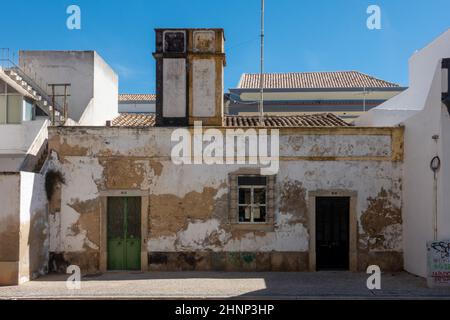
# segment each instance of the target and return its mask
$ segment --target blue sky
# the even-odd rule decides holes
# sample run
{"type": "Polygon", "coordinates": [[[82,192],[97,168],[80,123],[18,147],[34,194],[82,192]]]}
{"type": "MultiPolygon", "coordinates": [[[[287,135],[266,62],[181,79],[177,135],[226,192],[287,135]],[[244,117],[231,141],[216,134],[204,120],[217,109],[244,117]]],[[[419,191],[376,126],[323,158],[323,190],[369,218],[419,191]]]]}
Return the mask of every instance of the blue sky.
{"type": "MultiPolygon", "coordinates": [[[[139,93],[155,92],[155,63],[151,54],[154,49],[154,27],[221,27],[225,29],[227,62],[225,73],[225,89],[236,86],[242,72],[259,72],[259,60],[260,0],[124,0],[27,0],[23,1],[2,1],[0,25],[2,32],[0,47],[6,47],[12,50],[26,49],[43,50],[96,50],[114,69],[120,76],[120,92],[139,93]],[[66,7],[76,3],[81,9],[81,30],[68,30],[66,26],[66,7]]],[[[449,16],[450,0],[310,0],[266,0],[266,72],[286,72],[356,70],[404,85],[408,84],[408,59],[412,53],[422,47],[449,28],[449,16]],[[366,10],[371,3],[381,7],[382,30],[369,30],[366,26],[367,15],[366,10]]]]}

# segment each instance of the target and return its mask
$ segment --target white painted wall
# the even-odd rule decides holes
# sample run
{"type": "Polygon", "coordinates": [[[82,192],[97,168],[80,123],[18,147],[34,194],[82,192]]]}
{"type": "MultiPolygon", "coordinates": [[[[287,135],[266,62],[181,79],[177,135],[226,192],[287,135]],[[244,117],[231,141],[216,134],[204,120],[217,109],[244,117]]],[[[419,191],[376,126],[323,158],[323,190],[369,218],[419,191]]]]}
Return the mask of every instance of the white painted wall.
{"type": "Polygon", "coordinates": [[[35,278],[40,275],[43,275],[47,273],[49,238],[47,207],[47,201],[45,189],[45,178],[43,175],[29,172],[20,172],[20,239],[19,268],[19,283],[23,283],[35,278]]]}
{"type": "Polygon", "coordinates": [[[94,52],[94,108],[90,117],[82,117],[82,121],[80,121],[80,125],[95,125],[104,126],[107,120],[113,120],[118,114],[118,76],[112,69],[103,59],[98,53],[94,52]]]}
{"type": "Polygon", "coordinates": [[[31,145],[35,138],[37,134],[40,130],[47,119],[38,119],[40,120],[28,121],[24,122],[21,124],[8,124],[0,125],[0,137],[3,137],[0,140],[0,154],[10,154],[25,153],[31,145]]]}
{"type": "MultiPolygon", "coordinates": [[[[68,114],[70,119],[81,125],[105,125],[106,120],[111,120],[117,115],[118,95],[118,77],[114,72],[95,51],[20,51],[19,56],[19,63],[21,67],[32,74],[36,73],[47,83],[70,83],[70,97],[68,101],[69,107],[68,114]]],[[[60,94],[64,92],[57,92],[60,94]]]]}
{"type": "MultiPolygon", "coordinates": [[[[200,192],[209,187],[217,189],[216,200],[229,193],[228,174],[244,167],[257,167],[253,165],[176,165],[169,159],[173,144],[170,139],[173,128],[152,128],[141,130],[119,128],[89,129],[78,130],[74,128],[58,132],[67,144],[79,148],[87,148],[87,155],[64,155],[64,161],[60,161],[53,155],[52,166],[64,174],[66,182],[62,187],[61,213],[55,214],[51,223],[51,239],[50,250],[57,252],[83,252],[87,248],[98,249],[99,243],[90,240],[88,230],[82,230],[77,234],[73,234],[72,227],[79,219],[81,214],[74,209],[73,201],[83,202],[99,198],[104,176],[104,169],[96,155],[101,154],[112,154],[138,158],[143,167],[143,182],[134,188],[147,191],[152,195],[172,195],[182,198],[192,192],[200,192]],[[156,174],[149,161],[159,161],[163,168],[160,174],[156,174]]],[[[301,159],[297,161],[281,161],[275,190],[281,190],[285,182],[292,181],[299,181],[307,191],[338,189],[357,192],[357,215],[359,219],[368,206],[368,198],[376,199],[382,189],[392,192],[391,206],[401,207],[401,162],[383,161],[306,161],[301,159]]],[[[239,239],[233,239],[230,233],[219,227],[218,218],[202,219],[191,219],[185,229],[178,232],[176,236],[153,238],[149,232],[148,251],[193,251],[197,250],[230,251],[308,251],[309,239],[306,225],[300,222],[289,212],[280,212],[278,206],[275,211],[275,231],[260,235],[250,231],[239,239]],[[210,244],[205,247],[204,242],[214,232],[218,232],[218,237],[222,245],[210,244]]],[[[304,134],[300,133],[280,136],[280,156],[318,157],[349,156],[363,156],[368,157],[391,156],[392,147],[390,133],[383,135],[324,135],[304,134]]],[[[386,238],[386,251],[402,252],[402,225],[394,225],[383,230],[386,238]]],[[[52,128],[49,135],[56,134],[57,128],[52,128]]]]}
{"type": "Polygon", "coordinates": [[[48,120],[45,118],[40,118],[36,120],[23,122],[22,124],[8,124],[0,125],[0,137],[5,137],[0,140],[0,172],[17,172],[19,169],[25,155],[37,137],[40,131],[45,130],[48,124],[48,120]]]}
{"type": "Polygon", "coordinates": [[[198,117],[213,117],[217,111],[215,109],[216,105],[216,71],[216,66],[215,59],[198,59],[192,61],[193,79],[193,116],[198,117]]]}
{"type": "Polygon", "coordinates": [[[450,239],[450,195],[450,119],[447,109],[441,102],[441,96],[443,84],[443,76],[441,68],[441,59],[450,57],[450,29],[423,49],[417,52],[409,60],[410,80],[410,85],[409,89],[363,115],[356,121],[356,125],[369,126],[389,126],[401,124],[405,125],[405,153],[403,173],[403,208],[405,269],[410,272],[422,276],[426,276],[426,242],[434,238],[434,209],[436,205],[438,209],[438,239],[450,239]],[[433,173],[430,169],[430,161],[436,155],[440,156],[443,165],[437,176],[437,204],[435,198],[433,173]],[[440,136],[436,143],[432,138],[433,134],[440,136]]]}
{"type": "Polygon", "coordinates": [[[163,59],[163,64],[163,117],[186,117],[186,63],[185,59],[163,59]]]}
{"type": "Polygon", "coordinates": [[[156,111],[156,102],[146,103],[148,102],[142,103],[123,103],[119,102],[118,107],[119,109],[119,113],[155,113],[156,111]]]}
{"type": "MultiPolygon", "coordinates": [[[[360,100],[365,98],[368,100],[386,100],[399,94],[402,90],[376,91],[364,92],[363,88],[359,89],[344,91],[303,91],[293,92],[287,91],[271,92],[268,90],[264,94],[264,99],[269,101],[272,100],[279,101],[302,100],[310,100],[314,101],[319,100],[360,100]]],[[[240,96],[241,99],[245,101],[258,101],[260,97],[258,90],[253,90],[253,92],[243,92],[240,96]]]]}
{"type": "Polygon", "coordinates": [[[68,101],[69,107],[68,114],[71,119],[78,121],[81,117],[86,107],[94,94],[94,51],[19,51],[19,65],[27,72],[32,74],[36,73],[41,78],[48,84],[55,83],[71,83],[70,94],[71,96],[68,101]]]}

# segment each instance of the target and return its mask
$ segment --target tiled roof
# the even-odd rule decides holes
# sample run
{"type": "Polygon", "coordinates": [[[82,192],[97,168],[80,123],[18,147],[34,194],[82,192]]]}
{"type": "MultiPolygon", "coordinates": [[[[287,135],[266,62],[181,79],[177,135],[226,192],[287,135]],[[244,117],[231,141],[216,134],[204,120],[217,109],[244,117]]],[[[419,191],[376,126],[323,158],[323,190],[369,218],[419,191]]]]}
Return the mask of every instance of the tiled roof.
{"type": "MultiPolygon", "coordinates": [[[[389,82],[355,71],[339,71],[337,72],[315,72],[293,73],[268,73],[264,75],[264,87],[268,89],[303,89],[326,88],[384,88],[399,87],[399,85],[394,83],[389,82]]],[[[260,87],[260,74],[250,74],[244,73],[237,88],[256,89],[260,87]]]]}
{"type": "Polygon", "coordinates": [[[122,113],[112,121],[112,126],[129,127],[150,127],[155,125],[155,115],[151,114],[140,114],[122,113]]]}
{"type": "Polygon", "coordinates": [[[154,94],[119,94],[119,102],[141,102],[152,101],[156,101],[156,95],[154,94]]]}
{"type": "MultiPolygon", "coordinates": [[[[349,124],[339,117],[330,113],[325,113],[321,114],[304,115],[282,116],[265,116],[264,119],[266,127],[277,127],[281,128],[286,127],[347,127],[351,125],[349,124]]],[[[155,114],[134,114],[124,113],[117,117],[112,122],[112,126],[131,127],[150,127],[155,125],[155,114]]],[[[259,116],[224,116],[224,127],[259,127],[259,116]]]]}
{"type": "MultiPolygon", "coordinates": [[[[264,116],[264,122],[266,127],[346,127],[351,125],[349,124],[339,117],[331,113],[324,113],[322,114],[301,115],[283,116],[264,116]]],[[[230,127],[255,127],[259,126],[259,116],[226,116],[225,121],[225,126],[230,127]]]]}

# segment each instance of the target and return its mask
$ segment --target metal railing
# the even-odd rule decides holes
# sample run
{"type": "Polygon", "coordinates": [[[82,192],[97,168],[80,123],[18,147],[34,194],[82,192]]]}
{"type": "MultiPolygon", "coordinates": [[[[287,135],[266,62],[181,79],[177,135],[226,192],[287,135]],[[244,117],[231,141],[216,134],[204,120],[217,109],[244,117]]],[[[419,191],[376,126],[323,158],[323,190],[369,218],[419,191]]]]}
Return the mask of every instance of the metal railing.
{"type": "Polygon", "coordinates": [[[37,73],[32,71],[31,68],[27,68],[26,66],[19,67],[16,63],[16,56],[13,52],[11,55],[10,48],[0,48],[0,64],[1,68],[5,71],[12,71],[22,78],[27,84],[31,86],[36,93],[42,97],[42,99],[47,101],[47,103],[60,112],[64,112],[60,105],[56,102],[52,101],[49,93],[43,88],[49,88],[48,83],[44,82],[43,78],[38,77],[37,73]]]}

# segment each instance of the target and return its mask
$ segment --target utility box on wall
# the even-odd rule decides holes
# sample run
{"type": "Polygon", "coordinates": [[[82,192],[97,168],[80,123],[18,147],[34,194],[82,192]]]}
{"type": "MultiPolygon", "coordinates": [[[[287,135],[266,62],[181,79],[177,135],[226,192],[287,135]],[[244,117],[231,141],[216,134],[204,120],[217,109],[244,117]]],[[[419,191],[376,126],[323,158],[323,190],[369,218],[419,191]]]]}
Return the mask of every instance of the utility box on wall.
{"type": "Polygon", "coordinates": [[[201,121],[206,126],[221,126],[223,119],[223,69],[225,65],[224,40],[224,34],[223,29],[156,29],[156,50],[154,54],[157,63],[156,72],[157,83],[156,88],[156,125],[161,126],[184,126],[193,125],[195,121],[201,121]]]}

